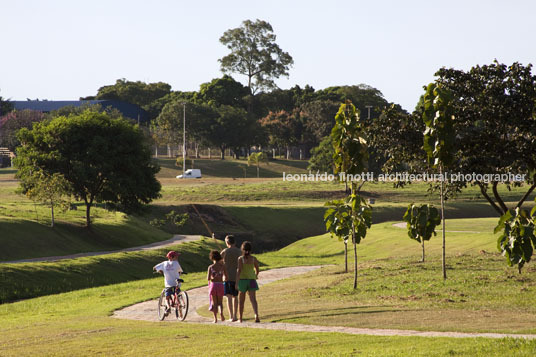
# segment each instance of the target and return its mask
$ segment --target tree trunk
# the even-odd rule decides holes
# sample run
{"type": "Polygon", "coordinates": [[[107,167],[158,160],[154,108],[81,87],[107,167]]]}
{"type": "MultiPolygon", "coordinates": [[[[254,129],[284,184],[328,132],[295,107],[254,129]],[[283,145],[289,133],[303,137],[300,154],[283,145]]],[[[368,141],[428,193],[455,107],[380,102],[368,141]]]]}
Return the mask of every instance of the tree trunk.
{"type": "Polygon", "coordinates": [[[424,239],[421,238],[422,253],[422,257],[421,262],[424,263],[425,261],[425,252],[424,239]]]}
{"type": "Polygon", "coordinates": [[[172,157],[171,148],[169,144],[167,144],[167,150],[168,158],[171,158],[172,157]]]}
{"type": "Polygon", "coordinates": [[[261,177],[260,176],[259,171],[259,165],[257,162],[257,178],[261,177]]]}
{"type": "Polygon", "coordinates": [[[445,250],[446,252],[445,235],[445,227],[444,204],[444,181],[442,177],[443,173],[443,169],[441,164],[439,165],[440,175],[442,179],[441,182],[440,190],[441,208],[442,230],[442,269],[443,279],[445,280],[447,279],[446,270],[446,257],[445,250]]]}
{"type": "Polygon", "coordinates": [[[158,158],[158,145],[155,145],[155,158],[158,158]]]}
{"type": "Polygon", "coordinates": [[[88,203],[87,197],[86,199],[85,197],[84,201],[86,205],[86,228],[90,228],[91,226],[91,219],[90,212],[93,200],[94,199],[90,199],[88,203]]]}
{"type": "Polygon", "coordinates": [[[299,151],[299,156],[300,160],[303,160],[303,151],[301,148],[299,151]]]}
{"type": "Polygon", "coordinates": [[[221,153],[221,160],[224,160],[225,158],[225,147],[221,146],[223,147],[220,147],[221,153]]]}
{"type": "Polygon", "coordinates": [[[208,158],[211,159],[211,149],[209,146],[208,151],[208,158]]]}
{"type": "Polygon", "coordinates": [[[290,156],[290,150],[288,146],[286,149],[286,159],[289,160],[290,156]]]}
{"type": "Polygon", "coordinates": [[[199,154],[199,145],[196,141],[196,143],[194,143],[195,151],[195,158],[199,158],[200,157],[199,154]]]}
{"type": "Polygon", "coordinates": [[[344,243],[344,247],[345,263],[345,273],[348,273],[348,253],[347,244],[347,240],[345,240],[344,243]]]}
{"type": "Polygon", "coordinates": [[[353,289],[355,290],[357,287],[357,268],[358,270],[357,261],[357,247],[355,235],[355,227],[353,223],[352,226],[352,237],[353,241],[354,259],[354,278],[353,289]]]}
{"type": "Polygon", "coordinates": [[[54,205],[51,201],[51,228],[55,227],[54,226],[54,205]]]}
{"type": "MultiPolygon", "coordinates": [[[[352,220],[352,238],[354,254],[354,280],[353,289],[355,290],[357,287],[357,268],[358,270],[357,261],[357,246],[355,234],[355,224],[353,218],[352,220]]],[[[351,185],[351,193],[354,194],[355,192],[355,185],[353,182],[351,185]]],[[[355,213],[353,209],[352,208],[352,215],[353,217],[355,213]]]]}

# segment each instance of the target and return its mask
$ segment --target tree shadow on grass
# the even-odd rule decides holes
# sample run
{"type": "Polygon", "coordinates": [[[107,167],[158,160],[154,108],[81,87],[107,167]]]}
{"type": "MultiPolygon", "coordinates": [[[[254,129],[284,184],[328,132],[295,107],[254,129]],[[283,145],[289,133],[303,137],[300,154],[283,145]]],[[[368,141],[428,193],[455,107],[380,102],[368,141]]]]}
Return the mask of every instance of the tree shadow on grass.
{"type": "Polygon", "coordinates": [[[353,315],[368,314],[373,314],[389,312],[408,312],[412,310],[406,309],[393,308],[386,305],[380,305],[378,306],[359,306],[347,307],[324,309],[313,309],[293,312],[292,316],[286,317],[279,317],[274,315],[266,315],[265,318],[275,322],[285,322],[290,320],[314,317],[318,316],[329,317],[353,315]],[[362,311],[360,310],[374,308],[374,310],[368,310],[362,311]]]}

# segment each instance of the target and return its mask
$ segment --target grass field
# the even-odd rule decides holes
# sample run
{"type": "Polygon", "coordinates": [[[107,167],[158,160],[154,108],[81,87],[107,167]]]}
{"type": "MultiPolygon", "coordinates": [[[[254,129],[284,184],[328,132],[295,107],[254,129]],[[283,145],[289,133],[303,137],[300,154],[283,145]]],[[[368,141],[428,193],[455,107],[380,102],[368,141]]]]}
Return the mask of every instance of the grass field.
{"type": "MultiPolygon", "coordinates": [[[[161,278],[107,286],[40,298],[9,304],[0,305],[0,351],[3,356],[35,355],[37,349],[40,355],[70,356],[75,355],[123,355],[144,356],[170,353],[182,356],[210,356],[216,348],[218,355],[229,356],[238,354],[280,356],[292,355],[305,356],[348,355],[389,356],[443,356],[454,355],[477,356],[503,356],[507,354],[519,356],[532,356],[536,345],[536,341],[506,339],[496,340],[479,338],[474,339],[356,336],[334,333],[310,333],[249,329],[181,323],[160,323],[120,320],[108,317],[114,310],[133,303],[155,297],[161,289],[161,278]]],[[[204,283],[203,273],[188,277],[187,289],[204,283]]]]}
{"type": "MultiPolygon", "coordinates": [[[[246,157],[238,160],[228,157],[224,160],[216,159],[193,159],[193,168],[189,158],[186,167],[188,169],[194,168],[200,169],[203,177],[238,178],[257,178],[257,170],[256,166],[248,166],[246,157]]],[[[285,172],[294,174],[305,173],[309,162],[302,160],[292,160],[278,159],[276,160],[270,160],[268,164],[264,163],[260,165],[259,174],[261,178],[270,178],[281,177],[281,173],[285,172]]],[[[160,158],[156,161],[160,164],[161,169],[158,175],[159,179],[174,178],[178,175],[182,174],[182,167],[176,166],[176,159],[166,158],[160,158]]]]}
{"type": "MultiPolygon", "coordinates": [[[[527,268],[521,276],[505,266],[503,258],[494,253],[494,236],[482,233],[448,233],[449,277],[446,283],[442,282],[438,260],[440,240],[437,236],[428,245],[428,263],[419,264],[420,246],[405,236],[405,231],[388,223],[375,225],[358,249],[360,265],[359,288],[355,293],[351,288],[351,274],[341,274],[343,244],[325,235],[301,240],[279,251],[257,255],[264,268],[305,264],[340,264],[317,272],[265,286],[258,292],[262,321],[290,321],[315,324],[448,330],[477,331],[534,332],[535,271],[527,268]]],[[[278,355],[308,355],[435,356],[465,355],[470,356],[532,356],[536,347],[536,341],[514,340],[356,336],[333,333],[313,333],[243,329],[221,326],[117,320],[108,317],[115,309],[157,297],[161,288],[162,278],[153,278],[53,295],[0,305],[0,351],[3,356],[17,356],[35,353],[35,346],[43,355],[102,354],[154,355],[171,351],[178,355],[209,355],[214,353],[206,341],[212,341],[221,355],[249,354],[278,355]]],[[[494,225],[494,218],[451,221],[447,229],[484,231],[494,225]]],[[[202,256],[210,249],[211,239],[200,242],[184,244],[181,248],[202,256]]],[[[205,284],[206,275],[204,271],[186,275],[186,289],[205,284]]],[[[122,265],[135,270],[137,264],[125,259],[122,265]]],[[[185,258],[180,260],[184,267],[193,264],[185,258]]],[[[206,268],[208,261],[202,260],[198,269],[206,268]]],[[[147,259],[157,262],[162,258],[156,255],[147,259]]],[[[111,269],[107,274],[118,275],[117,269],[111,269]]],[[[128,258],[131,252],[121,257],[128,258]]]]}

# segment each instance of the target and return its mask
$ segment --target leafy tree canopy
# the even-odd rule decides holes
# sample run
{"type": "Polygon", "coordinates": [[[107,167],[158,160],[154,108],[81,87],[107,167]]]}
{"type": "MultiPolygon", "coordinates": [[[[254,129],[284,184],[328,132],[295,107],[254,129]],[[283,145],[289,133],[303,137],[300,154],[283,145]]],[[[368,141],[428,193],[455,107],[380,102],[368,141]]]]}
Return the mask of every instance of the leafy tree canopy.
{"type": "Polygon", "coordinates": [[[160,184],[154,176],[160,170],[152,161],[150,152],[143,134],[138,127],[121,118],[111,118],[108,114],[87,110],[78,115],[62,116],[34,125],[33,129],[23,129],[17,134],[22,144],[17,151],[16,165],[19,169],[18,174],[22,181],[24,191],[31,187],[24,187],[24,178],[31,176],[32,171],[38,169],[50,177],[56,173],[61,174],[71,187],[72,194],[86,204],[86,226],[91,225],[90,210],[95,202],[107,202],[127,211],[135,211],[159,196],[160,184]]]}
{"type": "Polygon", "coordinates": [[[153,102],[171,93],[171,87],[169,84],[161,82],[151,83],[147,83],[139,81],[128,81],[125,79],[118,79],[114,85],[107,85],[99,88],[95,99],[110,100],[116,100],[138,105],[149,113],[150,119],[155,117],[159,114],[155,110],[153,102]]]}
{"type": "Polygon", "coordinates": [[[248,77],[248,87],[253,96],[258,90],[267,90],[276,88],[274,80],[282,76],[288,76],[288,72],[293,63],[293,59],[288,53],[283,51],[276,43],[276,36],[273,32],[273,27],[267,22],[258,19],[254,22],[250,20],[243,21],[242,26],[237,28],[227,30],[220,39],[220,42],[228,48],[231,52],[219,60],[222,72],[227,73],[238,73],[248,77]]]}
{"type": "Polygon", "coordinates": [[[201,102],[216,106],[223,105],[228,105],[237,107],[246,108],[246,105],[244,99],[249,93],[248,88],[243,86],[240,82],[235,81],[231,76],[225,75],[223,77],[214,79],[210,82],[201,84],[200,89],[196,96],[196,99],[201,102]]]}

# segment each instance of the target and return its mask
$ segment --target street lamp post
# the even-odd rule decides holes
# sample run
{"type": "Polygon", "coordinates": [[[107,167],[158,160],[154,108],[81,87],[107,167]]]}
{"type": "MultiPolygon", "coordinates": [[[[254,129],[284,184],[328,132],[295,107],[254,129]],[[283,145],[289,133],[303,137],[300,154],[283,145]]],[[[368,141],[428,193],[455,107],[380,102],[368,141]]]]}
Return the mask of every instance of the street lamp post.
{"type": "Polygon", "coordinates": [[[186,134],[185,123],[186,117],[185,112],[186,102],[183,102],[183,176],[186,170],[186,134]]]}
{"type": "Polygon", "coordinates": [[[368,115],[367,119],[370,119],[370,116],[371,112],[370,111],[372,107],[371,105],[368,105],[364,107],[368,109],[368,115]]]}

